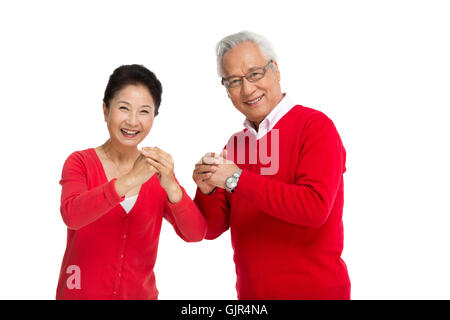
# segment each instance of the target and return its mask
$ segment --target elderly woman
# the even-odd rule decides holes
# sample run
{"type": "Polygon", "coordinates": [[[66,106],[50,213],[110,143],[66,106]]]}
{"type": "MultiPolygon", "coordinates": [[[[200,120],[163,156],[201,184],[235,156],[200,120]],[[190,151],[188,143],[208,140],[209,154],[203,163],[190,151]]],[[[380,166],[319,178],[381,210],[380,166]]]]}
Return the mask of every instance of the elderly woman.
{"type": "Polygon", "coordinates": [[[182,187],[178,183],[173,172],[174,164],[171,155],[156,147],[147,147],[140,150],[136,147],[149,133],[160,105],[162,89],[160,82],[152,72],[140,65],[126,65],[117,68],[109,78],[103,101],[103,111],[110,137],[104,144],[98,147],[74,152],[67,158],[62,171],[61,215],[68,228],[67,245],[61,268],[56,299],[157,299],[158,295],[153,270],[155,263],[161,226],[163,217],[172,224],[177,234],[187,242],[202,241],[206,231],[206,223],[201,213],[182,187]]]}

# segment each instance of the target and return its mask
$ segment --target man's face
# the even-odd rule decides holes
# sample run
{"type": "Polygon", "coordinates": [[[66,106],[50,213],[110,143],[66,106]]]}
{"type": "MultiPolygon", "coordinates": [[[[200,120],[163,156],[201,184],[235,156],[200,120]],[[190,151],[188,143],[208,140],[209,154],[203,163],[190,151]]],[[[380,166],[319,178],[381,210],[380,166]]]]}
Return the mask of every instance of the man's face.
{"type": "MultiPolygon", "coordinates": [[[[264,119],[275,107],[280,102],[282,98],[280,83],[280,74],[276,62],[273,62],[275,68],[269,67],[266,72],[263,78],[254,82],[250,82],[244,77],[241,86],[234,88],[228,88],[228,95],[235,107],[257,126],[261,123],[264,119]]],[[[230,50],[223,56],[222,63],[222,69],[224,73],[224,78],[228,78],[232,76],[243,76],[255,68],[264,68],[269,62],[264,57],[258,45],[251,42],[243,42],[230,50]]]]}

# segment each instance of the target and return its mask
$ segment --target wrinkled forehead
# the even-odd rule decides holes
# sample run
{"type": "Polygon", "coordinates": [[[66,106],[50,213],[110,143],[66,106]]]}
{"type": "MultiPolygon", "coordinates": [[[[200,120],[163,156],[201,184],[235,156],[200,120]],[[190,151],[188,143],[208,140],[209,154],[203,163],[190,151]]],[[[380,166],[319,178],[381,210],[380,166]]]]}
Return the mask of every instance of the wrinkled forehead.
{"type": "Polygon", "coordinates": [[[222,59],[222,69],[224,73],[224,77],[227,77],[237,75],[243,75],[255,68],[264,67],[268,62],[262,53],[258,45],[252,42],[244,42],[231,49],[225,53],[222,59]]]}

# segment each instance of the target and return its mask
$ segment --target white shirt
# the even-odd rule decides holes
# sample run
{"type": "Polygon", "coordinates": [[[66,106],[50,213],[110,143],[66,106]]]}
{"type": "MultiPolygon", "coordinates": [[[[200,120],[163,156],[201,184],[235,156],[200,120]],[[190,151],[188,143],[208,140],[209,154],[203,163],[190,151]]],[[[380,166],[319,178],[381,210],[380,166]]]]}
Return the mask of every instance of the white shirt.
{"type": "Polygon", "coordinates": [[[246,128],[254,135],[255,135],[257,140],[258,140],[270,131],[281,118],[295,106],[292,100],[285,94],[281,101],[278,104],[266,117],[259,125],[258,131],[255,130],[253,123],[246,119],[243,124],[245,128],[246,128]]]}
{"type": "Polygon", "coordinates": [[[134,205],[137,199],[138,195],[137,193],[135,196],[130,197],[126,198],[120,203],[128,215],[129,211],[130,212],[134,205]]]}

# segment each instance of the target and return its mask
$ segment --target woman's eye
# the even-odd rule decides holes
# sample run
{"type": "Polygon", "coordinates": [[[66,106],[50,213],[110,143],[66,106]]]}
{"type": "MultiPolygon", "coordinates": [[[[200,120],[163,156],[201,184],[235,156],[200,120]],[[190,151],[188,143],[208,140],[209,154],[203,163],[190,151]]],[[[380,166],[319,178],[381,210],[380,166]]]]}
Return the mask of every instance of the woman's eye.
{"type": "Polygon", "coordinates": [[[124,110],[128,110],[128,108],[124,106],[120,106],[119,109],[124,110]]]}
{"type": "Polygon", "coordinates": [[[147,114],[150,113],[146,110],[145,110],[140,111],[147,114]]]}

